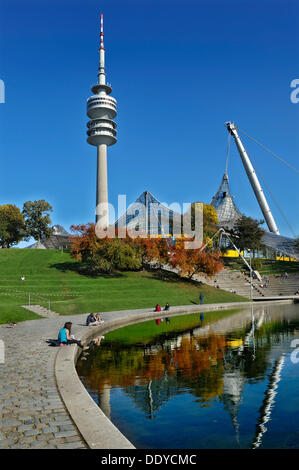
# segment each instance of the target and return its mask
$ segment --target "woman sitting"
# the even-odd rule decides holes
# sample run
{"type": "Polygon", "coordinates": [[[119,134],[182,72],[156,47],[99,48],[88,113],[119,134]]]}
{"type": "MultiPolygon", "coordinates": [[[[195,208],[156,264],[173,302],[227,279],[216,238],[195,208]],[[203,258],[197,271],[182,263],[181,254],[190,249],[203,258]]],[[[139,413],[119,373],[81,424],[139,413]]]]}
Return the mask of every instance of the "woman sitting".
{"type": "Polygon", "coordinates": [[[96,315],[95,313],[95,318],[98,323],[99,324],[104,323],[104,320],[102,320],[99,313],[97,313],[96,315]]]}
{"type": "Polygon", "coordinates": [[[80,348],[84,349],[84,350],[89,348],[86,346],[84,347],[82,343],[74,338],[75,337],[71,335],[71,328],[72,324],[71,322],[67,322],[64,326],[59,332],[58,337],[58,341],[60,346],[63,346],[71,344],[77,344],[80,348]]]}

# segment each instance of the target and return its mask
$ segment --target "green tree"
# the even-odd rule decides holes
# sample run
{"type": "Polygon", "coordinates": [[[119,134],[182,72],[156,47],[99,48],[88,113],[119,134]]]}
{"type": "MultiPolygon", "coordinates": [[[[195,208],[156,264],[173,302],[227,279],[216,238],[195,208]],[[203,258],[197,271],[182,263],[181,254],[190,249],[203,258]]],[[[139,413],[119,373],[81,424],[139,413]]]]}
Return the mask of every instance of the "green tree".
{"type": "Polygon", "coordinates": [[[23,208],[23,217],[24,215],[26,229],[25,230],[27,238],[32,237],[37,241],[39,246],[40,242],[42,238],[48,238],[53,232],[52,228],[50,227],[51,221],[49,213],[53,210],[51,205],[47,201],[43,200],[37,200],[33,201],[28,201],[24,203],[23,208]]]}
{"type": "Polygon", "coordinates": [[[139,270],[142,266],[142,258],[141,253],[137,246],[134,245],[120,239],[114,238],[116,239],[107,239],[101,240],[96,253],[90,258],[90,267],[93,272],[106,273],[117,271],[130,271],[139,270]]]}
{"type": "Polygon", "coordinates": [[[202,216],[203,228],[203,236],[205,242],[210,238],[217,232],[218,228],[218,218],[216,210],[212,205],[203,203],[202,211],[201,211],[199,202],[193,202],[190,209],[191,213],[191,230],[195,230],[195,217],[199,222],[202,216]]]}
{"type": "Polygon", "coordinates": [[[262,237],[265,231],[264,229],[260,227],[264,222],[263,220],[258,220],[242,215],[237,221],[232,232],[232,238],[237,247],[242,251],[243,250],[249,249],[253,251],[261,249],[263,245],[262,242],[262,237]]]}
{"type": "Polygon", "coordinates": [[[9,248],[14,245],[15,245],[24,238],[25,232],[25,224],[23,215],[18,207],[11,204],[8,204],[0,206],[0,244],[1,248],[9,248]]]}
{"type": "Polygon", "coordinates": [[[203,226],[204,238],[207,239],[211,237],[216,233],[219,228],[218,223],[218,218],[216,210],[211,204],[204,204],[203,207],[203,226]]]}

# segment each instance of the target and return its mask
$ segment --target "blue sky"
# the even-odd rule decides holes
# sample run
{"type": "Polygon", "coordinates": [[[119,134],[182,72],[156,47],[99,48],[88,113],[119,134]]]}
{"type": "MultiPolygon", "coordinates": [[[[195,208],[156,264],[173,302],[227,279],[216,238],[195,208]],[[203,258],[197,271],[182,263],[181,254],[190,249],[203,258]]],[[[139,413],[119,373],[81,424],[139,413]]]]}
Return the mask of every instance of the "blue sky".
{"type": "MultiPolygon", "coordinates": [[[[234,121],[240,128],[297,168],[299,144],[299,104],[290,102],[291,81],[299,77],[299,5],[297,1],[281,0],[232,0],[186,1],[168,0],[84,0],[0,0],[0,77],[5,83],[5,103],[0,105],[0,151],[1,155],[0,190],[0,204],[13,203],[21,208],[26,200],[45,199],[53,205],[52,222],[68,228],[72,224],[94,221],[95,201],[96,149],[86,143],[86,101],[97,78],[99,33],[99,15],[103,11],[106,55],[106,74],[118,103],[118,143],[108,149],[108,178],[110,202],[117,206],[117,194],[126,194],[129,205],[145,190],[149,190],[160,200],[167,203],[201,201],[209,203],[217,190],[224,172],[227,142],[226,121],[234,121]]],[[[263,178],[261,182],[280,231],[283,235],[292,236],[290,229],[268,192],[265,182],[295,231],[299,235],[298,204],[298,175],[265,152],[247,138],[241,138],[263,178]]],[[[229,177],[236,204],[244,214],[257,218],[263,218],[235,146],[232,141],[229,164],[229,177]]]]}

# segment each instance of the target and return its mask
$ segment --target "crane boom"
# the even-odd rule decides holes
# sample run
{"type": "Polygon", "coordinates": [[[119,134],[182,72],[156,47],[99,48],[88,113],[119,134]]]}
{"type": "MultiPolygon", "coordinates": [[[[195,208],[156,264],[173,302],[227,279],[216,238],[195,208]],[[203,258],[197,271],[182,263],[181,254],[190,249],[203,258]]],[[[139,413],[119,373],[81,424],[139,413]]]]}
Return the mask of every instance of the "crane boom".
{"type": "Polygon", "coordinates": [[[250,182],[268,227],[270,232],[274,233],[279,235],[279,231],[274,219],[272,213],[268,204],[262,188],[258,179],[255,171],[247,153],[238,134],[237,130],[237,126],[233,123],[227,121],[226,125],[229,132],[233,136],[240,155],[241,159],[250,182]]]}

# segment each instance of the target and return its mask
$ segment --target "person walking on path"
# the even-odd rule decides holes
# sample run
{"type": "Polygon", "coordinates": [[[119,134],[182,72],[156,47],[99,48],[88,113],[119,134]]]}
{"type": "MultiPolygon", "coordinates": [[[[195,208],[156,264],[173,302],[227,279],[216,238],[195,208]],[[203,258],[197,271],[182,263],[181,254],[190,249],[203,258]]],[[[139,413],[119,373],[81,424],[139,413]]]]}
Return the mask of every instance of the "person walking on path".
{"type": "Polygon", "coordinates": [[[203,304],[204,302],[204,297],[202,293],[201,292],[199,298],[200,296],[200,304],[203,304]]]}

